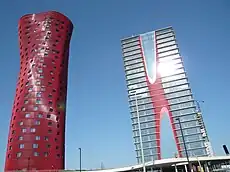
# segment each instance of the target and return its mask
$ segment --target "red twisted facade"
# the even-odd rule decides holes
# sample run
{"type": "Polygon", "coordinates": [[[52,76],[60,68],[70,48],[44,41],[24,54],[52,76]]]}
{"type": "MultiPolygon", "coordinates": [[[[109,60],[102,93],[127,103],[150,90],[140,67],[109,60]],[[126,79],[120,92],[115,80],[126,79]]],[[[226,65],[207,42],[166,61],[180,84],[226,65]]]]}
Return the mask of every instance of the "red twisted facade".
{"type": "Polygon", "coordinates": [[[5,170],[30,169],[44,170],[49,169],[64,169],[65,149],[65,119],[66,111],[65,109],[67,90],[68,61],[69,53],[69,45],[73,28],[71,21],[65,16],[57,12],[52,11],[36,14],[31,14],[23,16],[20,20],[18,29],[19,33],[20,53],[20,71],[17,85],[16,94],[13,106],[12,115],[10,126],[5,165],[5,170]]]}

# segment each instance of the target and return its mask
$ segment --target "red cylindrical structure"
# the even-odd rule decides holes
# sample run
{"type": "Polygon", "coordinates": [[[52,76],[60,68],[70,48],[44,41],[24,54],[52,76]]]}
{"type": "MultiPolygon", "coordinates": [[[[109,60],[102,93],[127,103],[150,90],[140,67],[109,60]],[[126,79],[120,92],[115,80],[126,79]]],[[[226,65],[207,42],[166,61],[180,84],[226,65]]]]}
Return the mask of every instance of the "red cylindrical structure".
{"type": "Polygon", "coordinates": [[[57,12],[52,11],[42,13],[25,15],[20,19],[19,24],[20,62],[20,71],[17,85],[16,94],[13,106],[12,115],[10,126],[5,165],[5,171],[11,170],[34,169],[38,170],[59,169],[64,169],[65,147],[65,120],[66,110],[65,110],[67,90],[68,63],[69,51],[69,45],[73,28],[71,21],[65,16],[57,12]]]}

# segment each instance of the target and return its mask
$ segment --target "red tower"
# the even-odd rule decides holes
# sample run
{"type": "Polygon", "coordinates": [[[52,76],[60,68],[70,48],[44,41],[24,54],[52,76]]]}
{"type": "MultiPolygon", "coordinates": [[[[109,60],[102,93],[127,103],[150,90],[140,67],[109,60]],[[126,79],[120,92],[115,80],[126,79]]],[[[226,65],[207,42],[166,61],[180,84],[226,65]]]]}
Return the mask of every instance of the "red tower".
{"type": "Polygon", "coordinates": [[[20,53],[20,71],[17,85],[16,94],[13,106],[6,156],[5,171],[11,170],[34,169],[40,170],[53,169],[64,169],[65,143],[65,120],[66,110],[65,110],[67,90],[68,63],[69,49],[69,45],[73,28],[71,21],[65,16],[57,12],[52,11],[36,14],[31,14],[23,16],[20,20],[18,29],[19,33],[20,53]]]}

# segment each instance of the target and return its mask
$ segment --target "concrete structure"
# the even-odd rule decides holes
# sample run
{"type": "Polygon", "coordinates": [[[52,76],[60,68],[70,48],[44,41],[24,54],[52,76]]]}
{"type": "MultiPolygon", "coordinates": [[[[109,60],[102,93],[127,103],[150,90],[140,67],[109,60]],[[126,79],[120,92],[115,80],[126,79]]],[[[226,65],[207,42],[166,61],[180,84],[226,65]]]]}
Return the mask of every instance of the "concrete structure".
{"type": "Polygon", "coordinates": [[[16,94],[13,106],[6,156],[5,171],[11,170],[34,169],[40,170],[57,169],[64,169],[65,155],[65,120],[66,110],[65,110],[67,90],[68,61],[69,53],[69,44],[71,37],[73,26],[70,20],[65,16],[57,12],[51,11],[42,13],[25,15],[20,19],[18,28],[20,49],[20,71],[17,84],[16,94]]]}
{"type": "Polygon", "coordinates": [[[121,41],[126,78],[131,115],[134,141],[138,163],[148,162],[161,159],[161,133],[160,129],[162,117],[167,116],[170,120],[171,125],[179,157],[185,157],[185,149],[181,133],[180,126],[178,122],[178,118],[180,119],[184,135],[185,143],[189,156],[213,156],[212,149],[205,129],[200,110],[196,105],[196,102],[193,97],[186,73],[184,67],[182,58],[180,54],[174,31],[172,27],[168,27],[162,29],[126,38],[121,41]]]}
{"type": "MultiPolygon", "coordinates": [[[[199,171],[199,167],[201,167],[202,168],[204,172],[207,172],[229,170],[229,166],[230,156],[217,156],[209,157],[205,156],[207,157],[190,157],[190,161],[194,167],[194,171],[199,171]]],[[[151,162],[145,163],[146,168],[148,172],[153,172],[164,171],[162,172],[168,171],[172,172],[173,171],[177,172],[182,171],[187,172],[186,169],[187,158],[171,158],[170,159],[166,159],[156,160],[151,162]]],[[[128,167],[115,168],[100,170],[101,169],[95,170],[82,170],[82,172],[138,172],[142,171],[143,165],[144,164],[136,164],[138,165],[126,166],[128,167]]],[[[28,172],[79,172],[79,170],[42,170],[34,171],[36,170],[32,170],[28,172]]],[[[16,172],[14,171],[5,171],[8,172],[16,172]]]]}

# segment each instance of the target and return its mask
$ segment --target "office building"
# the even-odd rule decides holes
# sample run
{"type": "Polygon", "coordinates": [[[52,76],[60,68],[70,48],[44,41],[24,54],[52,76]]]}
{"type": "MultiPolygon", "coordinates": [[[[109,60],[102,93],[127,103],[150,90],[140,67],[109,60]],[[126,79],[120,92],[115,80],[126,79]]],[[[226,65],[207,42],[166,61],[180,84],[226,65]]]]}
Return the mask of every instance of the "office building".
{"type": "Polygon", "coordinates": [[[18,30],[19,34],[20,56],[20,70],[17,84],[16,93],[14,101],[10,125],[5,165],[5,171],[26,169],[33,170],[64,169],[65,155],[65,127],[66,111],[65,107],[66,103],[69,47],[73,26],[70,20],[65,16],[60,13],[53,11],[36,14],[29,14],[22,17],[19,22],[18,30]]]}
{"type": "Polygon", "coordinates": [[[212,150],[210,144],[202,118],[201,113],[197,108],[196,103],[193,97],[183,63],[183,59],[180,54],[174,31],[172,27],[165,28],[126,38],[121,40],[125,72],[132,123],[134,142],[136,150],[136,154],[138,163],[146,162],[161,159],[161,133],[160,129],[161,123],[161,118],[165,115],[167,115],[171,124],[173,133],[179,157],[185,157],[185,149],[179,125],[179,119],[181,123],[186,146],[189,156],[212,156],[212,150]]]}

